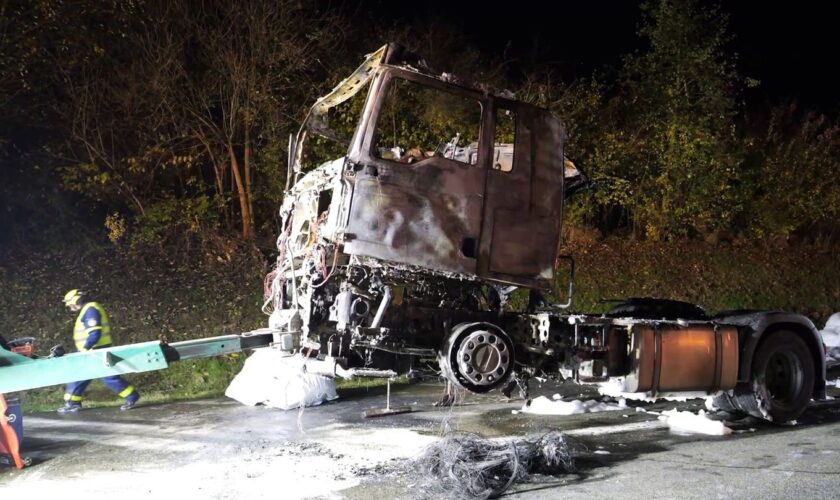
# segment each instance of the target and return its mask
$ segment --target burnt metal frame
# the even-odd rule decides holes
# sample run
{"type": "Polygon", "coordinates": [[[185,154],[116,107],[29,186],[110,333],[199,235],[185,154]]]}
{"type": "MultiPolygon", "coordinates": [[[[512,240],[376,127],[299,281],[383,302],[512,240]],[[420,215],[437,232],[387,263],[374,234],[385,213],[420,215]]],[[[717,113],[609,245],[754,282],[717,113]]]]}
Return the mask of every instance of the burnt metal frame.
{"type": "MultiPolygon", "coordinates": [[[[556,278],[552,269],[550,276],[528,276],[491,269],[492,229],[495,198],[490,199],[492,176],[503,175],[505,182],[519,182],[528,193],[514,212],[533,213],[534,203],[534,184],[538,177],[538,167],[548,168],[535,163],[534,152],[519,134],[522,121],[529,117],[533,129],[549,112],[526,104],[439,79],[430,75],[399,67],[383,64],[377,68],[369,92],[364,111],[348,152],[348,158],[344,173],[347,179],[355,183],[364,173],[357,175],[361,166],[370,166],[374,177],[381,171],[390,172],[399,169],[412,169],[431,164],[451,167],[454,174],[461,170],[480,169],[482,173],[473,172],[473,190],[466,194],[481,197],[481,203],[476,213],[460,217],[467,227],[478,226],[468,238],[476,238],[479,248],[474,265],[453,258],[448,262],[439,262],[434,259],[419,263],[432,269],[472,274],[492,281],[536,288],[549,289],[553,287],[556,278]],[[392,81],[397,78],[475,100],[482,105],[477,164],[471,165],[445,158],[429,158],[410,164],[379,158],[373,151],[378,122],[392,81]],[[509,109],[517,114],[517,142],[514,146],[514,166],[512,172],[498,172],[491,168],[495,131],[495,115],[498,108],[509,109]]],[[[558,206],[551,210],[552,220],[559,221],[563,212],[563,175],[556,179],[558,194],[550,200],[558,206]]],[[[555,260],[559,251],[558,243],[553,238],[550,253],[555,260]]],[[[350,251],[363,245],[352,243],[353,232],[349,231],[350,251]]],[[[404,258],[387,259],[419,264],[413,259],[404,258]]],[[[461,252],[460,258],[472,259],[461,252]]],[[[453,247],[458,247],[458,241],[451,241],[453,247]]],[[[354,220],[347,220],[347,225],[354,225],[354,220]]],[[[374,257],[384,258],[387,252],[374,257]]],[[[562,138],[557,144],[562,150],[562,138]]],[[[556,232],[560,229],[557,221],[556,232]]]]}
{"type": "MultiPolygon", "coordinates": [[[[435,206],[434,195],[449,195],[463,202],[464,212],[460,213],[450,210],[441,210],[433,220],[449,231],[446,236],[453,237],[452,226],[463,226],[467,234],[461,235],[480,241],[487,167],[491,155],[488,150],[488,128],[489,98],[478,91],[444,81],[425,74],[394,66],[382,65],[377,70],[378,74],[373,79],[363,115],[349,150],[344,177],[354,184],[350,212],[363,203],[358,183],[370,175],[359,167],[370,168],[374,177],[384,174],[405,187],[411,171],[428,169],[430,174],[435,171],[444,179],[450,179],[454,181],[449,188],[460,187],[463,191],[434,189],[430,186],[415,185],[413,192],[431,202],[432,209],[444,206],[438,201],[435,206]],[[481,107],[481,115],[477,163],[473,165],[442,157],[432,157],[410,164],[380,158],[372,151],[377,124],[393,79],[403,79],[423,86],[475,100],[481,107]]],[[[477,275],[478,259],[462,254],[460,242],[450,238],[448,242],[455,251],[448,254],[426,255],[427,259],[423,262],[424,252],[407,256],[408,248],[374,249],[375,244],[369,241],[353,242],[354,232],[347,229],[345,247],[351,253],[357,252],[377,258],[410,264],[418,264],[433,270],[473,275],[477,275]]],[[[347,228],[358,227],[362,223],[351,216],[347,221],[347,228]]]]}

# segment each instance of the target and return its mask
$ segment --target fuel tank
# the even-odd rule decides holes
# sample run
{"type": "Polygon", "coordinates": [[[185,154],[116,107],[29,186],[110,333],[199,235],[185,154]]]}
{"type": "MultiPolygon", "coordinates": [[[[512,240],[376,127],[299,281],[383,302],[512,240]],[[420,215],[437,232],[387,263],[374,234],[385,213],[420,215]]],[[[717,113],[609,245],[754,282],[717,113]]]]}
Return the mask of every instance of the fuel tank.
{"type": "Polygon", "coordinates": [[[692,325],[683,327],[674,325],[636,324],[629,328],[631,347],[629,365],[630,369],[625,381],[625,391],[630,392],[647,392],[651,394],[682,391],[704,391],[710,392],[733,389],[737,380],[739,350],[737,328],[728,326],[712,325],[692,325]]]}

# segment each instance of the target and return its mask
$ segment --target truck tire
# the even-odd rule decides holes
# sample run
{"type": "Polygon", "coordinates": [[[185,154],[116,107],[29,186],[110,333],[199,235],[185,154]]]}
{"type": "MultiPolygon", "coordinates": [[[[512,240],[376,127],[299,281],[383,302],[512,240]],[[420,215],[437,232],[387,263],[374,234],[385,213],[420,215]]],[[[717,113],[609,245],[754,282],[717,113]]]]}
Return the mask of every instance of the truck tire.
{"type": "Polygon", "coordinates": [[[714,405],[725,411],[739,410],[756,417],[780,424],[794,420],[802,414],[810,402],[814,385],[815,375],[814,362],[808,347],[800,336],[793,332],[784,329],[771,334],[761,342],[753,358],[749,387],[736,388],[734,395],[724,395],[715,399],[714,405]]]}

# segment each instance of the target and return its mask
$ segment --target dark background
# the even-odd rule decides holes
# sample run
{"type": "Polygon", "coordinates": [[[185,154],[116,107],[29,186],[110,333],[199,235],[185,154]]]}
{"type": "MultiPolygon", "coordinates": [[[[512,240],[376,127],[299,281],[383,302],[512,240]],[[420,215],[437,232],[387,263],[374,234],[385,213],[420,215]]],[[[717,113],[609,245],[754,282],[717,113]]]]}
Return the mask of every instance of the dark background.
{"type": "MultiPolygon", "coordinates": [[[[492,54],[503,54],[516,64],[548,64],[567,78],[587,77],[596,72],[608,72],[618,66],[623,55],[642,48],[637,32],[640,19],[639,1],[595,0],[491,2],[469,0],[451,1],[397,2],[385,0],[363,0],[342,4],[363,17],[372,16],[384,23],[445,23],[464,34],[481,49],[492,54]]],[[[760,81],[759,86],[746,92],[747,105],[753,108],[794,98],[804,106],[835,114],[838,110],[836,64],[838,59],[837,8],[830,2],[767,2],[752,0],[729,1],[720,4],[720,10],[729,16],[729,32],[734,36],[730,46],[737,55],[740,74],[760,81]]]]}

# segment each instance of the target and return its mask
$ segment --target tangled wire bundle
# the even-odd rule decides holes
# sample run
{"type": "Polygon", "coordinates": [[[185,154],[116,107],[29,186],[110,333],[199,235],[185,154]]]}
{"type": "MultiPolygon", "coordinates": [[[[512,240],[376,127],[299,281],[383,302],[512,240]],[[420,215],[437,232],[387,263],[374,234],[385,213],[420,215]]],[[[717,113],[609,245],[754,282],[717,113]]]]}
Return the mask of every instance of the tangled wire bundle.
{"type": "Polygon", "coordinates": [[[427,448],[418,460],[420,472],[430,480],[430,486],[442,493],[452,496],[479,498],[493,498],[500,495],[516,482],[526,480],[531,473],[554,474],[573,472],[573,460],[571,446],[566,437],[559,432],[551,432],[533,440],[525,439],[508,440],[486,439],[474,434],[464,433],[451,433],[427,448]]]}

